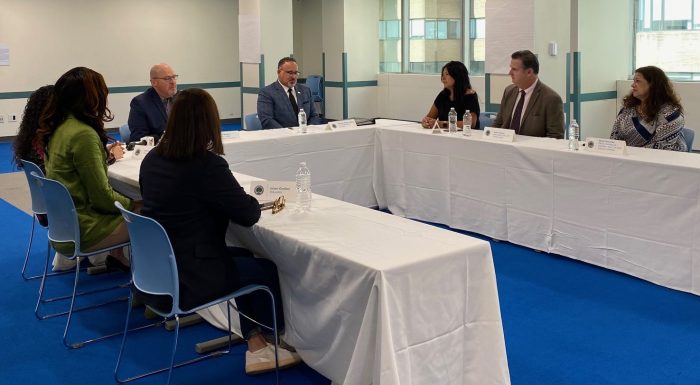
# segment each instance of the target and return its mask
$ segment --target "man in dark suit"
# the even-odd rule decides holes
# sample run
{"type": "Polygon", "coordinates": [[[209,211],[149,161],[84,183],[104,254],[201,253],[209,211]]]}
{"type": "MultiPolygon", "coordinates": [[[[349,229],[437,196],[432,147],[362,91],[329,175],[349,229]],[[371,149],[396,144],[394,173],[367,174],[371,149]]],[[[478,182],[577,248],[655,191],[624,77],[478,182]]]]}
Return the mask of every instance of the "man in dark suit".
{"type": "Polygon", "coordinates": [[[507,128],[515,130],[517,134],[521,135],[556,138],[560,139],[564,137],[563,123],[564,124],[562,99],[557,93],[538,79],[539,65],[537,57],[529,50],[515,52],[511,56],[510,74],[513,84],[505,88],[497,117],[493,123],[493,127],[507,128]]]}
{"type": "Polygon", "coordinates": [[[158,140],[163,133],[165,128],[170,107],[174,102],[174,97],[177,92],[177,80],[178,76],[168,64],[162,63],[153,66],[150,71],[150,77],[151,87],[143,93],[133,98],[130,105],[130,111],[128,121],[129,128],[131,132],[130,141],[136,141],[145,136],[154,136],[158,140]]]}
{"type": "Polygon", "coordinates": [[[316,112],[309,88],[296,83],[299,75],[298,66],[294,58],[284,57],[278,63],[278,80],[262,89],[258,94],[257,107],[257,113],[263,129],[290,127],[298,126],[297,116],[300,108],[306,112],[308,124],[321,124],[322,120],[316,112]]]}

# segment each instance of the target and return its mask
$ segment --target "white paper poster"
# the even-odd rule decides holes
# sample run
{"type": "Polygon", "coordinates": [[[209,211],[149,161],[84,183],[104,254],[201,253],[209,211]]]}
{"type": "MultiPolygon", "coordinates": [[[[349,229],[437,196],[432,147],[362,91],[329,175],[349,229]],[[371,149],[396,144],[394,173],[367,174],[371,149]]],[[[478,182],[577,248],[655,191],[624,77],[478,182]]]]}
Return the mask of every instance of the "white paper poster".
{"type": "Polygon", "coordinates": [[[241,62],[246,63],[260,63],[261,49],[261,24],[260,17],[256,15],[239,15],[239,57],[241,62]]]}
{"type": "Polygon", "coordinates": [[[0,45],[0,66],[9,66],[9,47],[5,45],[1,44],[0,45]]]}
{"type": "Polygon", "coordinates": [[[508,74],[510,66],[510,56],[513,52],[521,50],[534,50],[534,0],[490,0],[485,3],[486,28],[485,39],[486,52],[485,73],[508,74]]]}

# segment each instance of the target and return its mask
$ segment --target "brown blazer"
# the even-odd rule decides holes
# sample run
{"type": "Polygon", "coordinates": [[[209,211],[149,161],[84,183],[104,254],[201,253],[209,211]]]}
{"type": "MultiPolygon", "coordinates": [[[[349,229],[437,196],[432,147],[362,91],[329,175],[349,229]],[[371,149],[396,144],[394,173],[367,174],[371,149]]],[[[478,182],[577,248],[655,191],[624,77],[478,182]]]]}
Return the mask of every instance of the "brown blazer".
{"type": "MultiPolygon", "coordinates": [[[[550,137],[560,139],[564,138],[564,128],[563,105],[561,97],[552,89],[544,84],[540,79],[536,85],[526,107],[521,123],[521,127],[517,134],[522,135],[542,137],[550,137]]],[[[513,84],[505,88],[503,95],[499,111],[493,123],[493,127],[509,128],[513,111],[519,90],[517,86],[513,84]]]]}

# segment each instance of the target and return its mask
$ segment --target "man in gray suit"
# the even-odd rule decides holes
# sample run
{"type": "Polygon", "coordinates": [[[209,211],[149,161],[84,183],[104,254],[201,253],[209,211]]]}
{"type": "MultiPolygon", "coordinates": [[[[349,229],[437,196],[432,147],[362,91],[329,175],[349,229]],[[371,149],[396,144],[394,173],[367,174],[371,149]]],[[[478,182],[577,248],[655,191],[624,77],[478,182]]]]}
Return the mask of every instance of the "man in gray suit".
{"type": "Polygon", "coordinates": [[[515,130],[517,134],[530,136],[547,137],[562,139],[564,135],[563,123],[564,124],[562,99],[556,92],[538,79],[539,65],[537,57],[529,50],[515,52],[511,55],[510,74],[513,84],[505,88],[500,106],[500,109],[493,123],[493,127],[507,128],[515,130]]]}
{"type": "Polygon", "coordinates": [[[297,80],[300,73],[295,59],[286,56],[278,62],[278,80],[262,89],[258,94],[257,107],[257,113],[263,129],[290,127],[298,126],[297,117],[300,108],[306,112],[308,124],[322,124],[321,119],[315,110],[310,89],[303,85],[297,84],[297,80]]]}

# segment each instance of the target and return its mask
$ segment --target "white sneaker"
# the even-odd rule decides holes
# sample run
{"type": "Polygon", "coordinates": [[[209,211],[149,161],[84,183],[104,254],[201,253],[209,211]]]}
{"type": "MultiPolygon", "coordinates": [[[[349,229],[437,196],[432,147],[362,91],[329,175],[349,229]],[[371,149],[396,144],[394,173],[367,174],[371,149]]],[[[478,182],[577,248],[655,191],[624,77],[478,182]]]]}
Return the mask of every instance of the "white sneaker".
{"type": "Polygon", "coordinates": [[[60,253],[56,252],[53,260],[52,269],[54,272],[70,270],[75,268],[77,261],[76,263],[77,258],[69,259],[60,253]]]}
{"type": "MultiPolygon", "coordinates": [[[[275,354],[273,345],[267,344],[267,346],[255,352],[246,351],[246,361],[245,370],[246,374],[252,375],[272,371],[275,369],[275,361],[274,363],[275,354]]],[[[286,368],[299,364],[302,361],[300,356],[296,352],[291,352],[278,346],[279,369],[286,368]]]]}

